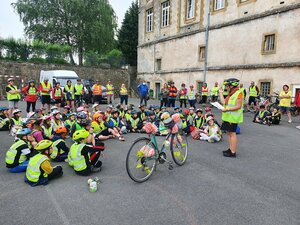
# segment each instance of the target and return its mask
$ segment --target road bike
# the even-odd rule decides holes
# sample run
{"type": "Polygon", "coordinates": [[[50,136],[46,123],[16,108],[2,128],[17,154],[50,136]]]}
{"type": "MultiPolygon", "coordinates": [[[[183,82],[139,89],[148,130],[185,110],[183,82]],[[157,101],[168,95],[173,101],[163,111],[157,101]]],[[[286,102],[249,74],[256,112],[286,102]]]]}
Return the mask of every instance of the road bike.
{"type": "Polygon", "coordinates": [[[156,135],[153,133],[148,134],[148,137],[143,137],[136,139],[129,149],[126,160],[126,169],[129,176],[133,181],[140,183],[144,182],[149,179],[155,170],[158,164],[162,164],[166,162],[169,170],[173,170],[173,163],[167,160],[166,150],[169,148],[174,162],[179,166],[181,166],[186,162],[188,155],[188,148],[187,135],[181,131],[172,135],[171,131],[166,137],[160,149],[159,148],[156,138],[156,135]]]}

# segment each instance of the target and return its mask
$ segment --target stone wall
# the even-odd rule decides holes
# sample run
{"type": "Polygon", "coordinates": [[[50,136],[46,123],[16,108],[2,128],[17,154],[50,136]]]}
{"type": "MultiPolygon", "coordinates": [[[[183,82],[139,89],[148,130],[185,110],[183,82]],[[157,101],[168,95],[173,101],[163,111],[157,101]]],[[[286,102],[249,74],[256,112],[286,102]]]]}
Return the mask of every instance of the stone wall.
{"type": "Polygon", "coordinates": [[[5,95],[5,88],[7,84],[7,77],[15,77],[17,85],[27,84],[28,80],[33,79],[39,82],[39,75],[41,70],[73,70],[78,74],[80,78],[88,80],[94,80],[99,79],[101,84],[105,85],[107,79],[111,79],[111,80],[114,85],[116,90],[120,90],[119,89],[122,83],[125,83],[128,87],[129,83],[130,73],[135,73],[135,70],[110,69],[103,69],[90,67],[68,66],[64,65],[44,64],[21,63],[17,62],[5,61],[0,61],[0,84],[1,82],[0,91],[0,95],[5,95]]]}

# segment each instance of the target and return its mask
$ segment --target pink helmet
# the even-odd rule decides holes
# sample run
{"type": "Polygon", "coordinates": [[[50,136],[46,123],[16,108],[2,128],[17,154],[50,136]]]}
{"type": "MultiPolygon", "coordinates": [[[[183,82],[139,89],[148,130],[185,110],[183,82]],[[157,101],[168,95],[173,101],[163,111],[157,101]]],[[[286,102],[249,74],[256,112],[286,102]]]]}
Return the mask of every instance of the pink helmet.
{"type": "Polygon", "coordinates": [[[194,87],[194,85],[192,84],[190,84],[190,87],[194,87]]]}
{"type": "Polygon", "coordinates": [[[84,111],[84,107],[80,106],[82,107],[78,107],[77,110],[77,112],[81,112],[84,111]]]}

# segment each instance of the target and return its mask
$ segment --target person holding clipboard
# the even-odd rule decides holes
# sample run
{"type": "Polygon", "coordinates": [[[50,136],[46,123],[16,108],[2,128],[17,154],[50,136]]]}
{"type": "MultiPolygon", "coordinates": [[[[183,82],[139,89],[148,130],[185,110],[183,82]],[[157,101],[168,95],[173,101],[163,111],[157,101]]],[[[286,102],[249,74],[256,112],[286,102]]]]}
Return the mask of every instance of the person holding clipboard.
{"type": "Polygon", "coordinates": [[[243,93],[239,86],[239,80],[235,78],[231,78],[224,81],[224,85],[228,92],[228,95],[225,99],[223,96],[223,89],[221,88],[219,92],[220,101],[224,108],[220,110],[222,110],[222,124],[221,129],[226,131],[228,138],[229,146],[228,150],[222,152],[225,157],[236,157],[237,145],[238,140],[237,139],[236,130],[238,124],[243,122],[243,93]]]}

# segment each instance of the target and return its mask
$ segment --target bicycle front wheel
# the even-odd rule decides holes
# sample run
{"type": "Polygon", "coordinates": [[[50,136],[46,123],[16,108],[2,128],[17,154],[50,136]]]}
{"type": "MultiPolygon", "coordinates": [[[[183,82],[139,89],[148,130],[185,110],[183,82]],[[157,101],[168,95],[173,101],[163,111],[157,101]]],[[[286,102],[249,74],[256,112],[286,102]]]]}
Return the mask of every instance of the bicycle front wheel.
{"type": "Polygon", "coordinates": [[[157,159],[158,155],[154,145],[150,140],[151,139],[147,138],[143,137],[138,139],[133,143],[128,152],[126,160],[126,169],[129,176],[132,180],[136,182],[141,183],[149,179],[150,177],[153,173],[155,169],[157,163],[157,159]]]}
{"type": "Polygon", "coordinates": [[[170,149],[173,160],[177,165],[181,166],[185,163],[188,156],[188,148],[187,135],[185,134],[181,134],[183,135],[175,134],[177,135],[172,135],[171,138],[170,149]]]}

